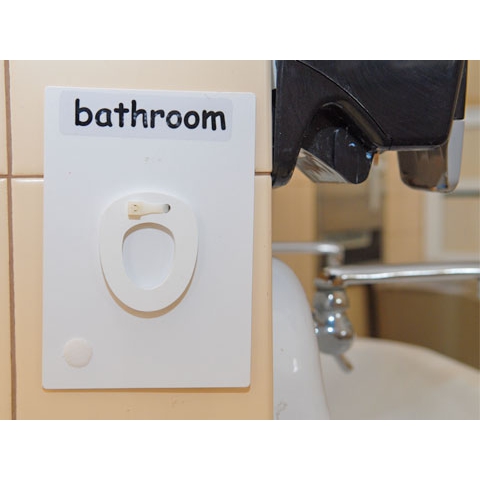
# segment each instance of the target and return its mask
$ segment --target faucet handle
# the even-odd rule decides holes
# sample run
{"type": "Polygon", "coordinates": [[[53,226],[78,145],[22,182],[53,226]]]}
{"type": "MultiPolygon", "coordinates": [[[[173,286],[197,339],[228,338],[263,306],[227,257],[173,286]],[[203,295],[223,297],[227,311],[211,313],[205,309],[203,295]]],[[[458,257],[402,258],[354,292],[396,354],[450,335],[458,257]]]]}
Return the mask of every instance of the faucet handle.
{"type": "Polygon", "coordinates": [[[315,281],[315,285],[318,291],[326,291],[329,289],[340,288],[350,285],[355,285],[374,284],[386,282],[436,280],[448,279],[454,277],[469,279],[480,278],[480,262],[455,262],[451,263],[428,263],[406,264],[379,264],[357,265],[330,266],[323,269],[320,276],[315,281]]]}

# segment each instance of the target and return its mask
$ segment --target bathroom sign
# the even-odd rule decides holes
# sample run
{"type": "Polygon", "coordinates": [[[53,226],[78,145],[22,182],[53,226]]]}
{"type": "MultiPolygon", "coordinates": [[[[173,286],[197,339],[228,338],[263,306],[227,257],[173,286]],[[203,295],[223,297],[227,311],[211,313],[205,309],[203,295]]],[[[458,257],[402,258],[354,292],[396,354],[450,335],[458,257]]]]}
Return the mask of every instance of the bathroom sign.
{"type": "Polygon", "coordinates": [[[60,129],[62,133],[70,135],[84,135],[93,136],[162,138],[213,141],[228,141],[232,131],[232,101],[224,96],[205,94],[201,96],[182,92],[169,92],[153,94],[146,91],[112,91],[107,94],[97,90],[64,90],[60,97],[60,129]]]}
{"type": "Polygon", "coordinates": [[[255,122],[255,95],[247,93],[184,92],[47,87],[45,98],[44,276],[43,281],[43,386],[47,389],[187,388],[247,387],[250,383],[253,241],[255,122]]]}

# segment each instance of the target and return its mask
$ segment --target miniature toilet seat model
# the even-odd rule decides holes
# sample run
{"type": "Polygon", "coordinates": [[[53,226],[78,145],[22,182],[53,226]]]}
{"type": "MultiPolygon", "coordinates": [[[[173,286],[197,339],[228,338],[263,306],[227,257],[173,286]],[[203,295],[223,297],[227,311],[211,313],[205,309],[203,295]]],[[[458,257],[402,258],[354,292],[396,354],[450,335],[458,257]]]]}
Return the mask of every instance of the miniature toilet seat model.
{"type": "Polygon", "coordinates": [[[112,293],[126,306],[141,312],[151,312],[163,310],[173,304],[184,292],[190,283],[196,264],[198,245],[198,234],[196,218],[191,208],[178,198],[163,194],[143,192],[126,196],[110,204],[103,214],[100,229],[100,260],[105,280],[112,293]],[[172,236],[174,244],[174,252],[173,265],[167,278],[159,285],[152,288],[141,288],[129,277],[125,268],[123,254],[123,244],[126,237],[135,229],[151,226],[162,229],[172,236]]]}

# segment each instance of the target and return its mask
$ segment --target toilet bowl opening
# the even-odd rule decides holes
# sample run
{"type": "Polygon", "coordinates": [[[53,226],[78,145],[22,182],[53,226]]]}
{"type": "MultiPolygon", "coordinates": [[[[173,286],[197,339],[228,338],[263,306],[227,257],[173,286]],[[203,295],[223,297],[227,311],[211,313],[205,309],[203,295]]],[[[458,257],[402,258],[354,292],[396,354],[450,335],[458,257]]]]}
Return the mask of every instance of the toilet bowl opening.
{"type": "Polygon", "coordinates": [[[168,277],[172,271],[173,265],[175,247],[173,235],[169,229],[157,223],[142,223],[133,227],[126,232],[123,239],[122,253],[125,270],[128,276],[139,288],[146,289],[154,289],[161,285],[168,277]]]}

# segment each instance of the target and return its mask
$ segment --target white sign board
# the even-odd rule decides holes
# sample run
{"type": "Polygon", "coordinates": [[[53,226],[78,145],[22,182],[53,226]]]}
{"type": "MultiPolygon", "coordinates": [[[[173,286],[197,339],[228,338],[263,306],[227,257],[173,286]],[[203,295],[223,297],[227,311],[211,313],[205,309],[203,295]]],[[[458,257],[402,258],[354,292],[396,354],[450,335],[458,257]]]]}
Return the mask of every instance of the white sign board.
{"type": "Polygon", "coordinates": [[[45,101],[44,279],[43,284],[43,387],[53,389],[175,388],[244,387],[250,385],[253,242],[255,123],[255,96],[250,93],[185,92],[47,87],[45,101]]]}

